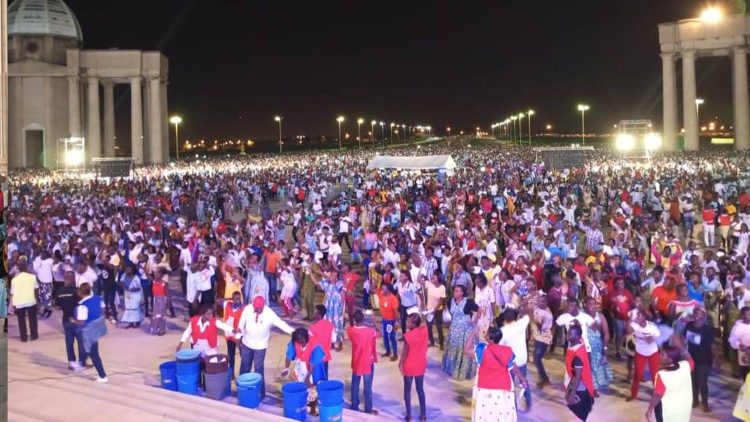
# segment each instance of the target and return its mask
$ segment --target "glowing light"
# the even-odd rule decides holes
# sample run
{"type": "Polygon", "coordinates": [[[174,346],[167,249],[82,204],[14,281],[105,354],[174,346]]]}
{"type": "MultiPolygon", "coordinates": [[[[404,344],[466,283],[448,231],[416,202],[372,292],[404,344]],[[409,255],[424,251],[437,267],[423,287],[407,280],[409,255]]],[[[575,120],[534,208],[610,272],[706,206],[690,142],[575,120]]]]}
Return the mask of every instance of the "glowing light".
{"type": "Polygon", "coordinates": [[[276,122],[280,122],[282,118],[279,116],[275,116],[274,119],[276,122]]]}
{"type": "Polygon", "coordinates": [[[173,124],[178,124],[182,123],[182,118],[179,116],[172,116],[169,121],[173,124]]]}
{"type": "Polygon", "coordinates": [[[633,135],[623,133],[618,135],[615,141],[615,145],[618,151],[630,151],[634,149],[636,141],[633,135]]]}
{"type": "Polygon", "coordinates": [[[577,110],[580,111],[588,111],[590,108],[590,106],[585,104],[580,104],[577,106],[577,110]]]}
{"type": "Polygon", "coordinates": [[[709,23],[715,24],[722,20],[723,16],[723,11],[719,7],[715,6],[710,6],[703,10],[700,15],[700,20],[704,22],[709,23]]]}
{"type": "Polygon", "coordinates": [[[700,98],[697,98],[695,101],[696,105],[700,105],[704,104],[704,99],[700,98]]]}
{"type": "Polygon", "coordinates": [[[549,130],[548,131],[552,129],[552,125],[550,124],[546,124],[545,128],[547,129],[545,130],[549,130]]]}
{"type": "Polygon", "coordinates": [[[364,123],[364,119],[362,118],[358,118],[357,122],[358,124],[362,124],[364,123]]]}
{"type": "Polygon", "coordinates": [[[344,122],[345,119],[344,116],[338,116],[336,120],[339,124],[340,123],[344,122]]]}
{"type": "Polygon", "coordinates": [[[655,151],[662,147],[662,139],[660,135],[656,133],[649,133],[645,135],[644,141],[644,145],[647,150],[651,151],[655,151]]]}
{"type": "Polygon", "coordinates": [[[84,154],[82,150],[68,150],[65,155],[65,160],[68,165],[72,166],[76,166],[81,165],[84,161],[84,154]]]}

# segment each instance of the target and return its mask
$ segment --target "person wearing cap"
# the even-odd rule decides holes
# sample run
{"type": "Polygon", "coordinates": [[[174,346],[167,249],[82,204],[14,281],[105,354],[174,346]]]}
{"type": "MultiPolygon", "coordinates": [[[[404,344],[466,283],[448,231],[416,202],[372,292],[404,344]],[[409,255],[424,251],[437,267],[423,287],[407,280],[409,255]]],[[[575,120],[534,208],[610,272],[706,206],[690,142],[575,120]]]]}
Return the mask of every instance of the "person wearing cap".
{"type": "Polygon", "coordinates": [[[257,296],[252,299],[252,306],[248,306],[243,309],[237,328],[234,330],[235,334],[241,334],[240,354],[241,358],[240,374],[250,373],[251,369],[262,376],[261,387],[261,398],[265,397],[264,363],[270,335],[270,331],[273,326],[291,335],[294,329],[281,319],[271,308],[266,306],[266,300],[261,296],[257,296]]]}

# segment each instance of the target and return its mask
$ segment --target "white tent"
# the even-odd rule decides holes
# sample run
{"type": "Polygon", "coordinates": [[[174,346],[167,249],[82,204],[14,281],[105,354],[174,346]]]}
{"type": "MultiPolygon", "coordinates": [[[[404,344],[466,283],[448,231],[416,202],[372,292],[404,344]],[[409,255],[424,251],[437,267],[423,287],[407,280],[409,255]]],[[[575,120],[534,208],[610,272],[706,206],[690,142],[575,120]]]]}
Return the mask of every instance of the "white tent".
{"type": "Polygon", "coordinates": [[[372,159],[368,165],[367,169],[392,169],[415,170],[440,170],[438,169],[452,170],[458,167],[451,155],[435,155],[433,156],[377,156],[372,159]]]}

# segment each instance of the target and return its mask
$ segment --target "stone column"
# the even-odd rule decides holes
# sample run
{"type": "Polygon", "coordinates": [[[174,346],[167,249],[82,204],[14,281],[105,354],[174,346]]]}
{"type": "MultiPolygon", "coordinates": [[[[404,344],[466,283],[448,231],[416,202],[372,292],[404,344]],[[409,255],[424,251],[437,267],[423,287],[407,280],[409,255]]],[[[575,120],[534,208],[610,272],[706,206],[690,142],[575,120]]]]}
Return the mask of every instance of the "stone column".
{"type": "Polygon", "coordinates": [[[88,117],[87,136],[85,142],[88,157],[88,161],[92,158],[101,157],[101,132],[100,115],[99,92],[99,81],[98,77],[88,76],[88,94],[87,113],[88,117]]]}
{"type": "Polygon", "coordinates": [[[163,163],[163,159],[161,105],[160,96],[161,92],[160,87],[160,78],[153,78],[149,80],[149,114],[149,127],[150,125],[149,139],[150,163],[163,163]]]}
{"type": "Polygon", "coordinates": [[[678,118],[677,99],[675,69],[675,53],[662,53],[663,87],[663,148],[667,151],[673,151],[677,149],[677,126],[678,118]]]}
{"type": "Polygon", "coordinates": [[[687,50],[682,52],[683,84],[683,103],[684,135],[684,149],[690,151],[696,151],[699,147],[699,139],[696,103],[696,87],[695,64],[695,50],[687,50]]]}
{"type": "Polygon", "coordinates": [[[82,135],[81,130],[80,101],[80,91],[79,76],[72,76],[68,78],[68,100],[69,122],[69,136],[74,137],[79,137],[82,135]]]}
{"type": "MultiPolygon", "coordinates": [[[[0,75],[0,175],[7,176],[9,169],[9,151],[8,147],[9,133],[9,120],[8,97],[9,88],[8,69],[8,49],[6,40],[8,40],[7,29],[7,2],[3,1],[0,4],[0,41],[0,75]]],[[[3,189],[5,203],[7,203],[9,198],[6,181],[5,180],[0,189],[3,189]]],[[[21,164],[17,162],[13,164],[21,164]]]]}
{"type": "Polygon", "coordinates": [[[132,77],[130,80],[131,96],[131,157],[135,163],[143,163],[143,135],[141,81],[141,77],[132,77]]]}
{"type": "Polygon", "coordinates": [[[163,157],[164,161],[169,161],[170,157],[170,152],[174,149],[170,149],[169,134],[168,114],[167,95],[167,81],[162,81],[160,85],[160,102],[161,116],[163,157]]]}
{"type": "Polygon", "coordinates": [[[109,158],[116,157],[115,142],[115,130],[114,107],[114,99],[113,90],[114,84],[110,81],[106,81],[103,83],[104,89],[104,156],[109,158]]]}
{"type": "Polygon", "coordinates": [[[747,49],[743,47],[735,47],[733,50],[733,65],[732,69],[733,89],[734,132],[735,136],[735,149],[740,150],[746,150],[750,149],[750,104],[748,96],[747,56],[747,49]]]}

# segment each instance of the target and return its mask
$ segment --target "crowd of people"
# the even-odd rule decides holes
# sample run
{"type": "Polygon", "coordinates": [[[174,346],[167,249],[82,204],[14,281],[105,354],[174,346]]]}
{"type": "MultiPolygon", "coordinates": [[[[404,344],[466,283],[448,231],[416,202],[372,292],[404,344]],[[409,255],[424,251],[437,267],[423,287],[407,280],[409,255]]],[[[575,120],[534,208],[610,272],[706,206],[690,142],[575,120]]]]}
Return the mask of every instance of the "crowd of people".
{"type": "Polygon", "coordinates": [[[646,374],[654,389],[646,417],[667,421],[688,421],[694,407],[710,413],[708,382],[713,367],[724,359],[733,375],[744,379],[750,371],[750,234],[749,155],[714,152],[660,154],[648,158],[624,157],[605,151],[589,152],[584,167],[560,170],[545,168],[530,149],[442,143],[388,152],[397,155],[451,154],[460,166],[454,171],[367,170],[374,152],[310,153],[205,159],[136,168],[132,178],[112,180],[70,179],[51,173],[27,170],[12,175],[6,262],[11,310],[17,315],[21,341],[38,339],[37,318],[49,318],[61,307],[69,368],[82,371],[89,356],[98,372],[98,381],[107,381],[97,344],[107,326],[138,330],[145,321],[148,334],[166,335],[166,319],[187,310],[189,322],[180,340],[206,355],[217,354],[222,331],[232,368],[239,349],[241,373],[256,372],[265,377],[264,362],[273,326],[290,335],[283,377],[308,383],[311,412],[315,412],[315,384],[328,378],[328,362],[347,344],[352,352],[351,407],[360,411],[359,384],[364,383],[364,412],[376,413],[372,390],[375,363],[382,358],[395,362],[403,376],[406,420],[412,420],[412,385],[417,391],[420,420],[427,420],[424,385],[428,347],[442,350],[441,370],[450,378],[473,381],[472,418],[476,421],[516,420],[518,413],[532,407],[534,392],[529,386],[528,363],[536,366],[536,392],[551,385],[544,359],[563,347],[567,407],[585,421],[597,398],[619,381],[631,387],[628,402],[637,398],[646,374]],[[627,367],[627,380],[614,380],[613,365],[627,367]],[[169,285],[171,275],[179,276],[179,290],[169,285]]]}

